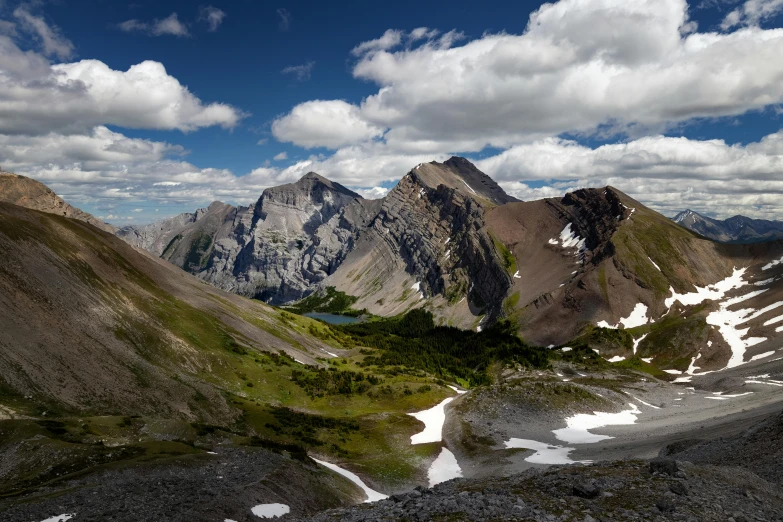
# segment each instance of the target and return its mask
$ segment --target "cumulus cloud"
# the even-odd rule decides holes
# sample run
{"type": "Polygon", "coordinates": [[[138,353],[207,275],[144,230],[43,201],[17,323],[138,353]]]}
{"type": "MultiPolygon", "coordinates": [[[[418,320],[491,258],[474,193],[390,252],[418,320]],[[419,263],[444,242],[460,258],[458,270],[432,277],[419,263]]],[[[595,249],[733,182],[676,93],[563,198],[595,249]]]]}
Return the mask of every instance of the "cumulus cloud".
{"type": "MultiPolygon", "coordinates": [[[[153,36],[171,35],[181,37],[186,37],[190,35],[187,25],[179,20],[177,13],[173,13],[163,19],[156,19],[151,22],[146,22],[135,19],[130,19],[117,25],[123,32],[132,32],[136,31],[143,32],[153,36]]],[[[209,21],[211,27],[212,22],[209,21]]],[[[223,21],[221,16],[220,21],[223,21]]]]}
{"type": "MultiPolygon", "coordinates": [[[[360,44],[352,52],[358,59],[352,71],[355,78],[377,83],[379,91],[342,112],[351,124],[332,124],[335,130],[356,128],[360,121],[383,132],[385,141],[398,150],[448,150],[477,151],[488,146],[506,148],[518,143],[563,133],[639,135],[658,132],[695,119],[737,115],[783,102],[783,29],[743,28],[731,33],[695,32],[685,0],[596,0],[565,0],[545,5],[532,14],[524,34],[487,34],[461,45],[454,45],[460,34],[452,32],[410,48],[400,46],[406,35],[391,29],[378,39],[360,44]]],[[[285,123],[295,113],[303,136],[290,131],[275,137],[295,143],[305,140],[312,146],[325,146],[378,137],[349,133],[341,139],[331,134],[317,144],[305,120],[319,118],[318,105],[308,101],[277,120],[285,123]]],[[[407,37],[425,34],[418,30],[407,37]]],[[[284,124],[276,128],[292,128],[284,124]]]]}
{"type": "Polygon", "coordinates": [[[210,32],[215,32],[222,23],[227,14],[220,9],[212,6],[207,6],[205,7],[201,7],[199,11],[199,16],[198,20],[206,23],[210,32]]]}
{"type": "Polygon", "coordinates": [[[737,26],[758,26],[761,22],[769,19],[779,14],[783,9],[783,0],[748,0],[740,6],[728,13],[721,24],[722,29],[727,30],[737,26]]]}
{"type": "Polygon", "coordinates": [[[283,151],[274,156],[273,159],[276,161],[282,161],[288,159],[288,157],[287,152],[283,151]]]}
{"type": "MultiPolygon", "coordinates": [[[[36,39],[40,42],[43,52],[47,56],[52,56],[63,60],[71,58],[74,53],[74,47],[73,43],[61,34],[59,28],[50,25],[45,21],[43,17],[33,15],[29,11],[27,5],[23,5],[15,9],[13,13],[14,16],[26,31],[34,35],[36,39]]],[[[4,26],[6,29],[5,33],[8,34],[9,27],[6,22],[4,26]]]]}
{"type": "Polygon", "coordinates": [[[293,76],[297,81],[305,81],[310,79],[313,68],[314,68],[315,62],[311,61],[304,64],[295,66],[289,66],[280,71],[284,74],[289,74],[293,76]]]}
{"type": "Polygon", "coordinates": [[[231,129],[245,116],[240,110],[223,103],[204,103],[167,72],[161,63],[149,60],[133,66],[126,71],[113,70],[101,61],[90,60],[52,65],[42,56],[36,53],[21,51],[9,37],[0,35],[0,67],[4,73],[0,77],[0,134],[44,134],[53,131],[67,133],[83,133],[98,125],[116,125],[122,127],[188,131],[215,125],[231,129]]]}
{"type": "Polygon", "coordinates": [[[382,135],[383,129],[368,122],[361,116],[359,108],[342,100],[314,100],[298,105],[287,115],[274,121],[272,125],[272,133],[278,140],[291,142],[306,148],[323,147],[336,148],[353,143],[369,140],[382,135]]]}
{"type": "Polygon", "coordinates": [[[497,155],[478,161],[477,166],[490,175],[512,194],[522,199],[558,196],[577,188],[613,185],[653,208],[670,216],[686,208],[702,211],[724,218],[740,213],[757,217],[773,218],[783,216],[783,182],[780,178],[780,170],[783,163],[783,131],[767,136],[758,142],[742,145],[729,145],[721,140],[704,141],[660,136],[645,137],[627,143],[611,144],[590,148],[572,141],[552,138],[513,147],[497,155]],[[536,188],[530,186],[531,180],[555,180],[536,188]]]}

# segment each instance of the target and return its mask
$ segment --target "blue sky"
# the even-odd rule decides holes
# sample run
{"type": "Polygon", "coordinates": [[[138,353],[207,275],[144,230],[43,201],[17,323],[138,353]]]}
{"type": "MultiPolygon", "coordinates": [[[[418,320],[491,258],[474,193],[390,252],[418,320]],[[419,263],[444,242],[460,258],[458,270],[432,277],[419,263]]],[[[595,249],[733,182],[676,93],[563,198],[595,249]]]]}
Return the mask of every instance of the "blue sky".
{"type": "Polygon", "coordinates": [[[761,217],[783,217],[781,110],[783,67],[764,57],[783,49],[782,0],[733,1],[562,0],[556,3],[483,1],[421,2],[170,2],[58,1],[19,2],[0,0],[0,37],[8,57],[0,66],[0,166],[44,181],[71,202],[115,224],[150,221],[222,199],[236,204],[251,204],[266,186],[292,181],[312,169],[373,197],[380,196],[415,164],[459,154],[471,158],[508,191],[524,199],[555,196],[573,188],[610,183],[669,216],[686,206],[719,217],[740,213],[761,217]],[[25,103],[3,112],[3,102],[26,91],[25,103]],[[158,64],[131,78],[128,70],[147,61],[158,64]],[[49,81],[57,85],[54,91],[40,88],[49,81]]]}

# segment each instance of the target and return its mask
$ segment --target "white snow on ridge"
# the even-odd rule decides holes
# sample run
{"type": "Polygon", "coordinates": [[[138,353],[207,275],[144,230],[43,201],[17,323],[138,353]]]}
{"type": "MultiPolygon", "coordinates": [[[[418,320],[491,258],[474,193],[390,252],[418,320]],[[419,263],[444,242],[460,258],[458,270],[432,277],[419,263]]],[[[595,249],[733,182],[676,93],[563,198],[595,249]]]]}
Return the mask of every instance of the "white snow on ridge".
{"type": "Polygon", "coordinates": [[[252,508],[251,511],[254,515],[260,518],[276,518],[281,517],[289,513],[290,509],[288,505],[277,503],[265,504],[258,505],[252,508]]]}
{"type": "Polygon", "coordinates": [[[780,259],[772,261],[766,265],[762,267],[762,271],[763,269],[765,271],[783,263],[783,257],[780,258],[780,259]]]}
{"type": "Polygon", "coordinates": [[[715,300],[722,299],[728,291],[741,287],[747,284],[743,277],[747,269],[746,268],[738,269],[735,268],[732,275],[721,281],[712,285],[705,287],[700,287],[696,286],[696,291],[684,294],[678,294],[670,286],[671,296],[665,300],[665,305],[668,309],[677,301],[684,305],[696,305],[708,300],[715,300]]]}
{"type": "Polygon", "coordinates": [[[517,279],[521,279],[520,273],[518,269],[513,276],[513,278],[517,279]]]}
{"type": "Polygon", "coordinates": [[[76,515],[73,514],[64,514],[52,517],[51,517],[44,520],[41,522],[65,522],[71,519],[76,515]]]}
{"type": "Polygon", "coordinates": [[[419,299],[424,299],[424,295],[422,291],[421,290],[421,282],[416,282],[415,284],[411,286],[411,289],[419,293],[419,299]]]}
{"type": "Polygon", "coordinates": [[[479,195],[463,180],[461,180],[465,186],[475,195],[479,195]]]}
{"type": "Polygon", "coordinates": [[[730,346],[732,354],[726,368],[732,368],[745,363],[744,356],[747,349],[766,340],[762,337],[755,337],[745,338],[750,328],[739,329],[738,326],[759,315],[759,312],[752,309],[743,309],[732,311],[727,309],[732,306],[754,297],[764,291],[758,291],[730,299],[720,304],[719,310],[709,313],[706,319],[707,324],[717,326],[724,339],[730,346]]]}
{"type": "Polygon", "coordinates": [[[613,356],[612,358],[606,360],[611,363],[620,362],[626,359],[622,356],[613,356]]]}
{"type": "Polygon", "coordinates": [[[636,418],[641,412],[635,404],[629,403],[630,409],[615,413],[595,412],[592,414],[578,414],[566,419],[567,427],[553,431],[557,439],[570,444],[579,443],[593,443],[613,438],[610,436],[593,434],[589,430],[612,425],[627,425],[636,423],[636,418]]]}
{"type": "Polygon", "coordinates": [[[364,502],[374,502],[388,498],[388,496],[371,489],[355,474],[347,470],[341,468],[336,465],[310,457],[317,463],[345,477],[362,489],[368,498],[364,502]]]}
{"type": "Polygon", "coordinates": [[[755,282],[754,285],[757,286],[765,286],[775,281],[775,278],[771,278],[761,281],[755,282]]]}
{"type": "Polygon", "coordinates": [[[586,249],[585,244],[585,239],[579,237],[572,229],[572,223],[569,223],[561,232],[558,238],[553,238],[547,241],[548,243],[555,246],[559,245],[565,249],[576,249],[575,255],[581,257],[586,249]]]}
{"type": "Polygon", "coordinates": [[[659,272],[662,272],[659,266],[648,256],[648,259],[659,272]]]}

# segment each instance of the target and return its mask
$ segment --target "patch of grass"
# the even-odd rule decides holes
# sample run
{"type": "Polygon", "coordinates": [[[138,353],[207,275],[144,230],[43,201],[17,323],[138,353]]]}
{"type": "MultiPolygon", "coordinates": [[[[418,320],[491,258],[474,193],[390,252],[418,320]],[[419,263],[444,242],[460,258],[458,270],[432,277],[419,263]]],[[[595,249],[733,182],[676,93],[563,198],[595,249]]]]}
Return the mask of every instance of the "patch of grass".
{"type": "Polygon", "coordinates": [[[517,272],[517,263],[513,254],[505,244],[490,233],[491,238],[498,254],[503,263],[503,265],[510,275],[517,272]]]}
{"type": "Polygon", "coordinates": [[[314,293],[295,304],[284,308],[287,310],[298,314],[302,314],[316,312],[355,316],[361,315],[364,311],[351,309],[351,306],[357,302],[358,298],[337,290],[333,287],[328,287],[321,292],[314,293]]]}

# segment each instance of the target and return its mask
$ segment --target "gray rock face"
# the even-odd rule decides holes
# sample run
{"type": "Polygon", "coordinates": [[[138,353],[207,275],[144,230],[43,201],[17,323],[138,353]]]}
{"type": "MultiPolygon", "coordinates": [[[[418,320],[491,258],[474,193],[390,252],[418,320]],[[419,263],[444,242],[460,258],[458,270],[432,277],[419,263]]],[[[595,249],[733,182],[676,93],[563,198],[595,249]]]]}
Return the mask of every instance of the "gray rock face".
{"type": "Polygon", "coordinates": [[[126,227],[117,234],[133,245],[147,250],[197,275],[204,280],[229,291],[275,304],[285,303],[304,297],[321,281],[334,271],[352,248],[359,228],[371,206],[357,194],[314,173],[310,173],[295,183],[267,189],[253,207],[235,207],[215,201],[207,208],[142,227],[126,227]]]}

